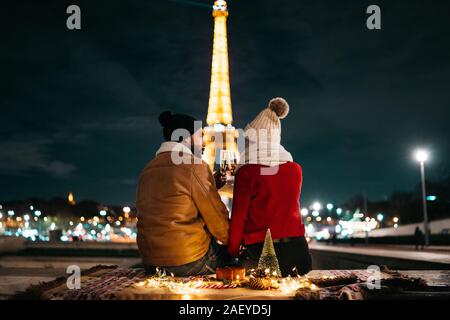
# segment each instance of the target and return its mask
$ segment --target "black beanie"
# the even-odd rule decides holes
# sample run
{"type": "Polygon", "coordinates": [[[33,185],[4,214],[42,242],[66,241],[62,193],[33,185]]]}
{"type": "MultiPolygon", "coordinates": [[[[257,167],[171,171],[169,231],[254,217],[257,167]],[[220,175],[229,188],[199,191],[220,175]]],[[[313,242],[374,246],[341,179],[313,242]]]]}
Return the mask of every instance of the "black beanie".
{"type": "MultiPolygon", "coordinates": [[[[163,128],[163,134],[166,141],[171,141],[172,133],[177,129],[184,129],[188,131],[190,135],[194,134],[194,122],[198,120],[188,115],[182,114],[173,114],[169,111],[163,111],[159,116],[159,121],[163,128]]],[[[175,137],[179,140],[176,142],[180,142],[184,137],[175,137]]]]}

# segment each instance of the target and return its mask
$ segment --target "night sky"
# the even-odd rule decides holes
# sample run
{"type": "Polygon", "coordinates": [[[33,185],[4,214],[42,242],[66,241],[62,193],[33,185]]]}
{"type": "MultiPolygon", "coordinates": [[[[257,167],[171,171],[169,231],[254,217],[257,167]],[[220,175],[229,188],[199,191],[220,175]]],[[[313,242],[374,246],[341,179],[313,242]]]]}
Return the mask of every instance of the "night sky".
{"type": "MultiPolygon", "coordinates": [[[[339,203],[358,193],[366,192],[370,200],[383,200],[394,190],[412,190],[419,181],[419,168],[410,155],[416,146],[428,147],[432,156],[427,168],[428,177],[436,179],[450,174],[450,2],[446,0],[398,1],[230,0],[228,27],[231,89],[235,127],[242,127],[267,105],[269,98],[283,96],[291,105],[290,115],[282,122],[282,143],[303,167],[304,179],[302,201],[306,204],[314,200],[339,203]],[[366,28],[366,7],[371,4],[380,5],[382,12],[382,30],[371,31],[366,28]]],[[[151,159],[162,140],[162,130],[157,120],[159,113],[167,109],[193,115],[204,120],[206,116],[209,90],[213,27],[212,11],[205,6],[188,4],[183,1],[152,0],[148,1],[31,1],[2,1],[0,12],[1,41],[0,48],[1,77],[0,92],[0,201],[38,197],[66,196],[72,190],[78,199],[95,199],[108,204],[133,204],[137,177],[145,164],[151,159]],[[69,31],[66,27],[66,7],[77,3],[82,9],[82,31],[69,31]]],[[[207,5],[213,1],[194,0],[207,5]]]]}

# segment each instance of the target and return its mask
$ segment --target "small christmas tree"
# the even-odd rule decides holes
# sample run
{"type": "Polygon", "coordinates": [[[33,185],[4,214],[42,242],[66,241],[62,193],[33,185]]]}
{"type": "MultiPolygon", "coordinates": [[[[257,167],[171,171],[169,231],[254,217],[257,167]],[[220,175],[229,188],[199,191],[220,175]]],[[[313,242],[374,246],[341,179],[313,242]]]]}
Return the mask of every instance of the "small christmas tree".
{"type": "Polygon", "coordinates": [[[282,275],[279,267],[279,263],[277,258],[272,239],[270,229],[267,229],[265,240],[263,248],[258,264],[258,270],[264,270],[267,275],[273,277],[281,277],[282,275]]]}

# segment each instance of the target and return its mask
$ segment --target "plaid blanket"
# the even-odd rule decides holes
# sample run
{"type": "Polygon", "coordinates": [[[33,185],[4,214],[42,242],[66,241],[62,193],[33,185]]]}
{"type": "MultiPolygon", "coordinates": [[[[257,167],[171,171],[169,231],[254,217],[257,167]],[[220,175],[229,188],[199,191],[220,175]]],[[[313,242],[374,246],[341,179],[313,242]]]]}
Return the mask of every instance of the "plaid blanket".
{"type": "MultiPolygon", "coordinates": [[[[67,277],[58,278],[52,281],[31,286],[24,292],[12,297],[12,299],[70,300],[136,299],[178,299],[169,292],[159,289],[154,289],[136,288],[135,284],[142,282],[149,278],[143,269],[122,269],[115,266],[108,266],[99,265],[81,273],[81,289],[69,289],[67,285],[67,277]]],[[[387,269],[382,269],[380,273],[381,290],[368,290],[366,281],[371,274],[364,270],[313,270],[308,275],[309,280],[321,289],[316,291],[300,289],[295,293],[295,297],[302,300],[329,299],[343,299],[352,300],[371,299],[384,294],[390,294],[399,288],[410,290],[424,289],[428,283],[417,277],[409,277],[401,273],[387,269]]],[[[212,297],[220,299],[238,296],[242,298],[247,298],[266,294],[263,292],[257,292],[248,288],[230,288],[230,290],[218,290],[215,285],[208,281],[206,286],[197,286],[198,294],[207,299],[212,297]]],[[[290,297],[282,293],[277,296],[277,292],[270,292],[271,298],[286,299],[290,297]]],[[[293,292],[290,299],[295,298],[293,292]]],[[[208,279],[215,280],[214,277],[208,279]]],[[[223,285],[218,287],[223,289],[223,285]]]]}
{"type": "Polygon", "coordinates": [[[137,282],[142,281],[146,275],[144,270],[138,269],[118,269],[109,272],[102,276],[89,279],[83,282],[80,289],[66,289],[52,294],[50,299],[55,300],[94,300],[115,299],[115,293],[133,285],[137,282]]]}

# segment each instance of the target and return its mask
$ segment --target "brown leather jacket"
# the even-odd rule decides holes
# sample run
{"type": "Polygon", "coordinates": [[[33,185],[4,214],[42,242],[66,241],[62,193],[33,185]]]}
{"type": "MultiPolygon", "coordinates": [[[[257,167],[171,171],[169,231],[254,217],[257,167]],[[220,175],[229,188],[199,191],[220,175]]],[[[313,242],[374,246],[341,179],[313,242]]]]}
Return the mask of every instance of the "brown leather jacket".
{"type": "Polygon", "coordinates": [[[183,161],[189,158],[191,164],[173,164],[171,157],[171,152],[164,152],[159,154],[147,164],[140,176],[137,191],[137,199],[136,203],[138,212],[137,235],[137,242],[144,264],[152,266],[177,266],[192,262],[203,257],[208,250],[212,236],[224,244],[227,244],[229,227],[228,211],[222,202],[216,188],[214,179],[208,165],[203,161],[199,164],[194,164],[194,158],[192,154],[183,154],[183,161]],[[205,225],[211,234],[205,230],[205,225]]]}

